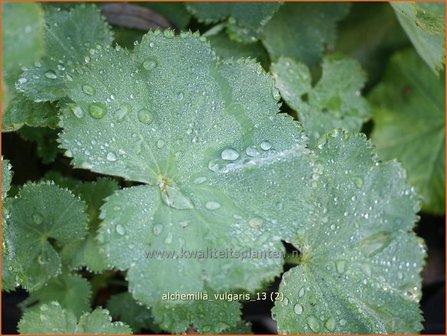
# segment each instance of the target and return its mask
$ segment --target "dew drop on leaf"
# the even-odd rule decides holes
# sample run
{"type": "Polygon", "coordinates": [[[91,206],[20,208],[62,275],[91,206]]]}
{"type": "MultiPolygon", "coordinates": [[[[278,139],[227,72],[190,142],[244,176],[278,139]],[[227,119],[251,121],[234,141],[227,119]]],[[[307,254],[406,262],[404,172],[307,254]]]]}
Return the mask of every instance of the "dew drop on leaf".
{"type": "Polygon", "coordinates": [[[310,329],[314,332],[318,332],[320,329],[320,325],[319,320],[314,316],[312,315],[307,318],[307,323],[310,329]]]}
{"type": "Polygon", "coordinates": [[[146,124],[150,124],[153,120],[154,119],[152,114],[146,109],[142,109],[138,111],[138,119],[141,123],[146,124]]]}
{"type": "Polygon", "coordinates": [[[261,146],[262,149],[266,151],[271,149],[272,146],[271,145],[268,141],[263,141],[260,146],[261,146]]]}
{"type": "Polygon", "coordinates": [[[156,60],[152,58],[147,58],[143,63],[143,68],[147,70],[152,70],[156,68],[157,66],[157,62],[156,60]]]}
{"type": "Polygon", "coordinates": [[[303,313],[303,309],[304,310],[302,305],[298,303],[294,305],[294,311],[297,315],[301,315],[303,313]]]}
{"type": "Polygon", "coordinates": [[[125,228],[120,224],[119,223],[116,227],[116,232],[120,235],[124,235],[125,233],[125,228]]]}
{"type": "Polygon", "coordinates": [[[96,93],[96,89],[95,88],[87,84],[82,86],[82,90],[85,94],[90,95],[94,95],[96,93]]]}
{"type": "Polygon", "coordinates": [[[325,323],[325,328],[329,330],[329,331],[333,331],[335,329],[336,323],[334,318],[333,317],[329,317],[325,323]]]}
{"type": "Polygon", "coordinates": [[[200,177],[197,177],[193,182],[196,184],[201,184],[205,182],[206,181],[206,177],[202,177],[204,176],[200,177]]]}
{"type": "Polygon", "coordinates": [[[42,214],[41,216],[39,213],[36,213],[32,215],[33,222],[38,225],[42,224],[43,220],[42,214]]]}
{"type": "Polygon", "coordinates": [[[216,210],[220,208],[221,206],[218,202],[212,201],[210,201],[206,203],[205,206],[208,210],[216,210]]]}
{"type": "Polygon", "coordinates": [[[231,161],[233,161],[239,158],[239,153],[235,150],[231,148],[226,148],[228,149],[224,149],[221,154],[221,158],[224,160],[231,161]]]}
{"type": "Polygon", "coordinates": [[[109,152],[107,155],[107,160],[113,162],[117,160],[116,154],[113,152],[109,152]]]}
{"type": "Polygon", "coordinates": [[[155,226],[154,224],[153,231],[154,235],[158,236],[163,230],[163,226],[160,224],[156,224],[155,226]]]}
{"type": "Polygon", "coordinates": [[[56,79],[57,77],[56,73],[54,71],[50,70],[46,72],[45,73],[45,77],[49,79],[56,79]]]}
{"type": "Polygon", "coordinates": [[[130,104],[126,103],[125,103],[121,105],[120,105],[117,111],[116,112],[117,117],[119,122],[123,121],[124,118],[130,113],[131,109],[131,108],[130,104]]]}
{"type": "Polygon", "coordinates": [[[300,298],[304,296],[305,293],[305,289],[306,288],[302,287],[299,292],[298,295],[300,298]]]}
{"type": "Polygon", "coordinates": [[[250,156],[254,157],[259,155],[259,151],[254,147],[250,146],[251,147],[247,147],[245,152],[246,152],[247,155],[250,156]]]}
{"type": "Polygon", "coordinates": [[[100,119],[104,117],[107,111],[106,107],[104,104],[100,103],[92,103],[91,105],[90,103],[88,110],[91,117],[96,119],[100,119]]]}
{"type": "Polygon", "coordinates": [[[337,272],[341,274],[342,273],[344,273],[346,266],[346,261],[344,260],[338,260],[334,263],[336,264],[336,268],[337,272]]]}

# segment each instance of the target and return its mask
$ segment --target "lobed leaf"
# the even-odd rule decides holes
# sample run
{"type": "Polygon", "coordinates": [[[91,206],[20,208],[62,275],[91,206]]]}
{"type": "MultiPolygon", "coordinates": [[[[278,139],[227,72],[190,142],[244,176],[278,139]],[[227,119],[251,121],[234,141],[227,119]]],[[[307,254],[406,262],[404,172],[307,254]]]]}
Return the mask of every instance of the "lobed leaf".
{"type": "Polygon", "coordinates": [[[68,190],[62,189],[53,184],[43,182],[38,184],[30,183],[24,185],[20,190],[18,196],[11,200],[10,223],[10,238],[15,254],[13,267],[21,268],[23,272],[19,280],[20,285],[31,292],[43,286],[47,281],[60,273],[61,263],[58,246],[67,244],[71,242],[84,239],[86,232],[87,217],[85,213],[85,205],[81,200],[73,196],[68,190]]]}
{"type": "Polygon", "coordinates": [[[423,198],[423,210],[440,215],[445,213],[445,104],[445,84],[443,78],[437,78],[424,64],[414,51],[408,50],[394,55],[388,65],[384,79],[371,93],[369,98],[373,107],[373,118],[375,126],[372,135],[372,139],[380,154],[385,159],[397,158],[408,172],[408,178],[423,198]]]}
{"type": "Polygon", "coordinates": [[[57,154],[61,152],[58,146],[57,140],[58,136],[58,130],[45,127],[28,127],[26,126],[19,129],[18,133],[20,137],[27,141],[34,142],[36,146],[36,152],[37,156],[41,158],[43,164],[48,164],[53,162],[56,160],[57,154]]]}
{"type": "Polygon", "coordinates": [[[325,49],[332,49],[336,38],[336,23],[349,13],[350,3],[288,3],[283,6],[278,11],[265,27],[263,32],[262,41],[266,48],[272,60],[275,61],[282,57],[288,57],[296,59],[308,65],[315,65],[319,61],[325,49]]]}
{"type": "Polygon", "coordinates": [[[91,313],[84,313],[78,321],[73,313],[62,308],[58,302],[54,301],[49,304],[45,304],[41,305],[39,310],[34,310],[25,312],[20,321],[18,327],[20,334],[131,334],[132,330],[125,324],[121,322],[113,322],[107,310],[97,308],[91,313]]]}
{"type": "Polygon", "coordinates": [[[315,159],[318,170],[311,193],[306,215],[302,216],[300,224],[295,226],[296,236],[290,241],[301,253],[297,266],[284,274],[279,290],[283,297],[274,304],[273,312],[280,333],[418,333],[422,328],[422,318],[418,304],[421,294],[421,280],[418,274],[421,270],[425,253],[423,241],[411,231],[417,218],[418,200],[413,190],[405,181],[404,172],[397,163],[380,163],[364,136],[344,134],[334,130],[317,149],[315,159]]]}
{"type": "Polygon", "coordinates": [[[59,276],[48,281],[47,285],[31,293],[27,299],[20,303],[20,305],[25,312],[31,310],[39,310],[43,304],[49,304],[54,301],[59,302],[62,308],[72,312],[78,318],[84,313],[90,311],[91,286],[89,281],[79,275],[63,273],[59,276]]]}
{"type": "Polygon", "coordinates": [[[46,10],[45,41],[47,54],[38,65],[29,68],[22,74],[17,83],[16,88],[30,99],[37,102],[58,100],[66,96],[66,91],[64,81],[70,79],[79,64],[88,63],[91,56],[102,48],[111,44],[113,37],[111,31],[101,16],[99,10],[94,6],[82,4],[66,11],[50,7],[46,10]]]}
{"type": "Polygon", "coordinates": [[[200,3],[187,3],[187,8],[200,22],[204,22],[209,24],[224,21],[230,37],[235,40],[241,42],[249,43],[257,41],[260,37],[265,26],[282,4],[278,2],[264,3],[236,3],[228,2],[224,3],[202,2],[200,3]]]}
{"type": "Polygon", "coordinates": [[[362,97],[360,92],[366,80],[366,76],[359,63],[353,59],[334,56],[323,58],[321,79],[312,87],[312,80],[310,72],[306,65],[289,58],[280,58],[277,62],[272,64],[272,72],[276,81],[276,85],[287,104],[296,111],[307,135],[309,136],[311,145],[315,144],[319,138],[333,129],[342,128],[348,131],[357,132],[361,130],[362,125],[370,116],[367,101],[362,97]]]}
{"type": "Polygon", "coordinates": [[[434,72],[437,74],[443,69],[445,62],[445,3],[441,2],[426,3],[412,2],[389,2],[394,10],[401,25],[405,31],[419,54],[434,72]]]}

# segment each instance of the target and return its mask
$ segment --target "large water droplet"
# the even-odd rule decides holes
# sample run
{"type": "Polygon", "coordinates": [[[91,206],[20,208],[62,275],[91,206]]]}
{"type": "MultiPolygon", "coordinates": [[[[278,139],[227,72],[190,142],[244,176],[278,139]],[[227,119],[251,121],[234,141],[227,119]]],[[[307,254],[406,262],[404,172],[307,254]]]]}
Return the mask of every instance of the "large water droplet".
{"type": "Polygon", "coordinates": [[[334,263],[336,264],[336,268],[337,272],[341,274],[344,273],[346,266],[346,261],[344,260],[338,260],[334,263]]]}
{"type": "Polygon", "coordinates": [[[152,113],[148,112],[150,111],[146,109],[141,109],[140,111],[139,109],[137,116],[138,114],[138,119],[141,123],[145,124],[149,124],[153,121],[154,117],[153,117],[152,113]]]}
{"type": "Polygon", "coordinates": [[[231,161],[233,161],[239,158],[239,153],[235,150],[231,148],[226,148],[228,149],[224,149],[221,154],[221,158],[224,160],[231,161]]]}
{"type": "Polygon", "coordinates": [[[325,323],[325,328],[329,330],[329,331],[333,331],[335,329],[336,323],[335,319],[333,317],[329,317],[325,323]]]}
{"type": "Polygon", "coordinates": [[[56,73],[54,71],[50,70],[46,72],[44,73],[46,74],[44,74],[46,78],[51,79],[56,79],[57,77],[56,73]]]}
{"type": "Polygon", "coordinates": [[[210,202],[206,202],[205,207],[209,210],[216,210],[220,208],[221,206],[218,202],[212,201],[208,201],[210,202]]]}
{"type": "Polygon", "coordinates": [[[143,68],[147,70],[152,70],[156,68],[158,63],[157,62],[154,58],[147,58],[143,63],[143,68]]]}
{"type": "Polygon", "coordinates": [[[271,145],[268,141],[263,141],[260,145],[261,149],[266,150],[264,151],[270,150],[272,146],[271,145]]]}
{"type": "Polygon", "coordinates": [[[113,152],[109,152],[107,155],[107,160],[113,162],[117,160],[117,157],[115,153],[113,152]]]}
{"type": "Polygon", "coordinates": [[[314,316],[312,315],[307,318],[307,323],[310,329],[314,332],[318,332],[320,329],[320,323],[318,319],[314,316]]]}
{"type": "Polygon", "coordinates": [[[298,295],[300,298],[304,296],[305,293],[305,289],[306,288],[302,287],[299,292],[298,295]]]}
{"type": "Polygon", "coordinates": [[[303,313],[303,309],[304,310],[302,305],[298,303],[294,305],[294,312],[299,315],[301,315],[303,313]]]}
{"type": "Polygon", "coordinates": [[[126,231],[124,227],[120,224],[119,223],[116,227],[116,232],[120,235],[124,235],[126,231]]]}
{"type": "Polygon", "coordinates": [[[32,216],[33,222],[37,225],[38,225],[42,224],[43,220],[42,214],[41,216],[39,213],[34,213],[32,216]]]}
{"type": "Polygon", "coordinates": [[[96,93],[96,89],[95,88],[87,84],[82,86],[82,90],[85,94],[90,95],[94,95],[96,93]]]}
{"type": "Polygon", "coordinates": [[[123,104],[119,106],[118,110],[116,112],[117,118],[120,123],[130,112],[131,110],[131,105],[127,103],[123,103],[123,104]]]}
{"type": "Polygon", "coordinates": [[[255,157],[259,155],[259,151],[254,147],[251,146],[246,148],[246,154],[249,156],[255,157]]]}
{"type": "Polygon", "coordinates": [[[88,109],[90,116],[96,119],[100,119],[104,117],[107,111],[107,109],[105,105],[101,103],[93,103],[91,104],[90,104],[88,109]]]}
{"type": "Polygon", "coordinates": [[[84,116],[84,112],[80,106],[76,105],[70,105],[70,108],[74,115],[78,118],[82,118],[84,116]]]}
{"type": "Polygon", "coordinates": [[[378,233],[373,235],[363,240],[360,244],[360,248],[362,253],[367,257],[371,257],[375,255],[380,252],[388,246],[391,241],[392,238],[390,234],[385,232],[380,232],[378,233]]]}

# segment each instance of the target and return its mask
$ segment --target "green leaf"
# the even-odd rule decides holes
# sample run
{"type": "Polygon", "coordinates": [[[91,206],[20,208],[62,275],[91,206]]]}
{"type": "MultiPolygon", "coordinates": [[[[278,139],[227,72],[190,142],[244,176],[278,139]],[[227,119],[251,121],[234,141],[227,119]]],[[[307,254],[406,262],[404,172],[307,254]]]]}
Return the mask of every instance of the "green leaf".
{"type": "Polygon", "coordinates": [[[2,177],[1,182],[2,180],[2,200],[4,200],[7,196],[8,191],[10,190],[12,177],[13,173],[12,172],[12,167],[9,161],[2,158],[1,157],[2,167],[2,177]]]}
{"type": "Polygon", "coordinates": [[[268,259],[242,258],[201,260],[197,258],[148,258],[145,252],[165,250],[177,253],[210,249],[244,251],[249,249],[270,250],[278,254],[284,251],[278,235],[273,241],[269,241],[268,225],[261,227],[268,219],[259,218],[256,198],[249,203],[232,200],[238,190],[224,184],[214,187],[209,185],[212,179],[221,179],[215,171],[225,164],[233,162],[236,167],[245,167],[247,176],[252,174],[251,168],[258,165],[265,166],[260,175],[265,179],[268,165],[282,160],[281,153],[293,145],[297,147],[288,152],[298,152],[303,139],[297,125],[284,115],[277,116],[279,95],[272,82],[259,65],[249,61],[217,63],[215,56],[202,40],[187,33],[175,38],[171,31],[148,33],[130,55],[124,50],[108,49],[93,59],[87,67],[68,84],[70,97],[75,105],[70,106],[74,113],[64,113],[61,145],[69,151],[76,166],[146,184],[122,190],[110,196],[102,209],[102,223],[99,235],[107,260],[118,269],[128,271],[130,290],[136,299],[148,305],[159,302],[164,292],[193,293],[202,290],[205,282],[214,290],[242,288],[252,291],[281,272],[282,256],[268,259]],[[90,97],[83,92],[82,86],[87,84],[95,88],[96,93],[90,97]],[[184,122],[177,123],[180,116],[184,122]]]}
{"type": "Polygon", "coordinates": [[[323,58],[322,69],[322,75],[318,82],[312,87],[312,79],[309,70],[306,65],[289,58],[280,58],[277,62],[272,64],[272,71],[276,81],[276,85],[287,104],[296,111],[307,135],[309,136],[311,144],[314,145],[319,138],[333,129],[340,128],[354,132],[360,131],[362,125],[370,116],[367,101],[361,96],[360,92],[366,80],[365,75],[358,62],[353,59],[333,56],[323,58]]]}
{"type": "Polygon", "coordinates": [[[39,311],[29,311],[25,313],[19,323],[18,328],[20,334],[131,334],[132,330],[128,326],[121,322],[111,322],[111,318],[107,310],[97,308],[93,312],[82,315],[78,323],[74,314],[70,311],[64,310],[58,302],[55,301],[49,304],[45,304],[41,305],[39,311]]]}
{"type": "Polygon", "coordinates": [[[188,301],[175,305],[158,304],[153,307],[152,311],[155,321],[162,329],[178,334],[186,332],[189,327],[202,334],[213,334],[220,333],[225,330],[235,326],[240,322],[240,303],[236,301],[214,300],[214,291],[208,291],[206,295],[209,295],[208,299],[192,301],[188,301]]]}
{"type": "Polygon", "coordinates": [[[215,52],[219,57],[223,59],[230,58],[238,59],[239,58],[253,58],[263,65],[264,68],[267,68],[269,64],[269,57],[266,51],[260,42],[253,43],[249,44],[245,44],[239,43],[230,39],[227,35],[228,34],[221,33],[207,37],[209,41],[211,46],[215,52]]]}
{"type": "Polygon", "coordinates": [[[70,310],[78,318],[84,313],[90,311],[90,304],[91,288],[90,284],[87,280],[76,274],[63,274],[48,281],[47,285],[30,294],[30,296],[19,305],[26,311],[31,310],[39,310],[42,304],[48,304],[55,300],[60,303],[63,309],[70,310]]]}
{"type": "Polygon", "coordinates": [[[319,60],[326,49],[333,49],[336,37],[336,23],[349,13],[350,4],[346,3],[285,3],[274,16],[265,27],[263,34],[262,41],[270,55],[271,59],[275,61],[282,57],[291,57],[309,65],[315,65],[319,60]]]}
{"type": "Polygon", "coordinates": [[[87,212],[89,216],[89,231],[85,240],[80,241],[76,241],[65,246],[62,252],[62,258],[73,267],[78,267],[85,266],[91,271],[97,273],[104,271],[107,267],[106,261],[103,255],[100,251],[96,237],[99,226],[99,210],[106,198],[119,189],[118,183],[112,179],[102,178],[94,182],[87,182],[76,184],[71,188],[68,183],[62,185],[69,188],[78,196],[87,203],[87,212]]]}
{"type": "Polygon", "coordinates": [[[20,94],[14,97],[10,103],[9,107],[4,112],[2,116],[2,131],[4,132],[15,131],[19,129],[24,125],[35,127],[48,127],[54,129],[56,128],[59,120],[57,114],[56,105],[49,103],[36,103],[28,99],[24,95],[20,94]]]}
{"type": "Polygon", "coordinates": [[[2,4],[2,69],[3,77],[9,85],[13,85],[21,71],[22,67],[30,66],[42,56],[44,52],[44,46],[43,31],[44,27],[43,12],[40,4],[36,3],[15,3],[7,2],[2,4]]]}
{"type": "Polygon", "coordinates": [[[36,152],[38,156],[42,159],[42,163],[49,164],[55,161],[57,154],[61,152],[58,147],[57,138],[58,134],[58,130],[44,127],[23,127],[18,130],[18,133],[24,140],[34,142],[36,143],[36,152]]]}
{"type": "Polygon", "coordinates": [[[225,3],[201,2],[189,3],[186,5],[189,11],[201,22],[208,24],[216,23],[224,20],[230,37],[235,40],[241,42],[249,43],[257,41],[262,33],[265,26],[282,4],[278,2],[264,3],[235,3],[229,2],[225,3]]]}
{"type": "Polygon", "coordinates": [[[443,69],[445,62],[445,3],[441,2],[426,3],[412,2],[389,2],[395,12],[400,23],[420,55],[433,71],[437,74],[443,69]]]}
{"type": "Polygon", "coordinates": [[[437,214],[445,214],[445,114],[445,90],[444,77],[437,78],[422,61],[414,51],[410,50],[393,55],[389,64],[384,79],[371,93],[369,97],[373,108],[373,118],[375,126],[371,137],[381,156],[385,159],[397,158],[408,172],[408,179],[415,187],[417,191],[423,198],[423,210],[437,214]]]}
{"type": "Polygon", "coordinates": [[[134,300],[129,292],[125,292],[118,294],[112,295],[107,304],[107,307],[114,319],[120,320],[129,325],[135,333],[139,333],[143,330],[150,330],[157,333],[160,333],[160,328],[154,324],[151,312],[148,308],[143,305],[139,304],[134,300]]]}
{"type": "Polygon", "coordinates": [[[64,11],[54,8],[49,8],[46,12],[46,27],[45,31],[46,55],[38,65],[28,69],[22,74],[17,83],[17,89],[22,92],[30,99],[37,102],[58,100],[66,96],[66,91],[64,81],[70,79],[78,65],[89,62],[90,57],[111,43],[113,38],[111,31],[95,6],[89,5],[80,5],[68,11],[64,11]]]}
{"type": "Polygon", "coordinates": [[[421,270],[425,253],[423,241],[412,232],[419,208],[417,198],[412,188],[405,182],[403,169],[396,163],[380,163],[365,136],[345,134],[334,130],[318,148],[315,158],[319,173],[315,176],[313,188],[305,215],[300,218],[295,237],[291,242],[301,253],[298,265],[284,274],[279,290],[282,299],[276,301],[273,311],[280,333],[355,333],[359,334],[380,333],[418,333],[422,328],[422,318],[418,304],[421,294],[421,280],[418,274],[421,270]]]}
{"type": "Polygon", "coordinates": [[[62,189],[53,184],[43,182],[38,184],[28,183],[22,187],[17,197],[12,200],[11,204],[10,227],[10,238],[15,254],[14,263],[24,270],[19,283],[26,289],[30,291],[36,290],[44,285],[49,279],[58,275],[61,269],[61,263],[57,245],[62,245],[78,240],[82,240],[86,233],[87,217],[85,213],[85,206],[83,202],[71,194],[68,190],[62,189]]]}

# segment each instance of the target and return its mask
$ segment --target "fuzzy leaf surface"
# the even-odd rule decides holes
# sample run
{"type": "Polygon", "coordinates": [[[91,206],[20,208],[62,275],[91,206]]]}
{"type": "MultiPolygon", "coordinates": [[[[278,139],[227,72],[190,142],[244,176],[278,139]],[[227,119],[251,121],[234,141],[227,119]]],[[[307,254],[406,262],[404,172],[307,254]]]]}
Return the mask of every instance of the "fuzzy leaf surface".
{"type": "Polygon", "coordinates": [[[398,159],[407,171],[409,180],[423,198],[423,210],[440,215],[445,213],[445,111],[445,86],[443,78],[437,78],[425,65],[414,51],[409,50],[394,55],[391,59],[386,71],[384,79],[371,93],[369,97],[373,108],[373,118],[375,126],[372,135],[373,143],[377,146],[379,154],[385,159],[398,159]]]}
{"type": "Polygon", "coordinates": [[[433,71],[437,74],[443,69],[445,62],[445,2],[422,3],[414,2],[389,2],[394,10],[400,23],[420,55],[433,71]]]}
{"type": "Polygon", "coordinates": [[[30,291],[36,290],[44,285],[49,279],[58,275],[61,270],[61,262],[58,247],[84,238],[86,232],[87,216],[85,212],[85,204],[67,190],[60,188],[53,184],[43,182],[38,184],[30,183],[23,186],[16,197],[11,200],[10,227],[10,239],[15,251],[15,264],[22,268],[23,272],[19,282],[26,289],[30,291]]]}
{"type": "Polygon", "coordinates": [[[187,7],[192,14],[201,22],[208,23],[216,23],[225,20],[229,36],[233,39],[240,42],[254,42],[258,40],[262,32],[264,27],[281,5],[279,2],[263,3],[230,3],[232,2],[222,3],[202,2],[200,3],[188,3],[187,7]]]}
{"type": "Polygon", "coordinates": [[[274,62],[283,56],[296,59],[308,65],[316,65],[326,49],[333,49],[336,38],[336,23],[348,14],[350,6],[348,3],[285,3],[268,23],[264,28],[262,41],[274,62]]]}
{"type": "Polygon", "coordinates": [[[47,8],[45,19],[45,41],[46,55],[37,66],[29,67],[20,77],[17,84],[17,89],[22,92],[30,99],[37,102],[58,100],[66,96],[66,91],[64,81],[71,78],[78,64],[87,63],[91,56],[103,47],[110,45],[113,38],[111,31],[95,6],[89,5],[79,5],[67,11],[51,8],[47,8]]]}
{"type": "MultiPolygon", "coordinates": [[[[197,37],[186,34],[176,37],[170,32],[149,32],[131,54],[123,50],[107,49],[93,59],[83,72],[68,83],[70,97],[76,104],[68,106],[75,113],[64,113],[61,143],[73,157],[73,165],[101,173],[113,175],[144,184],[119,191],[110,196],[102,208],[99,238],[108,261],[119,269],[128,271],[130,290],[136,299],[149,305],[159,301],[163,292],[195,293],[208,286],[217,291],[234,288],[254,290],[281,271],[282,256],[264,259],[246,258],[197,258],[197,251],[216,250],[245,251],[250,248],[281,253],[283,249],[279,235],[270,240],[270,220],[272,209],[268,204],[274,179],[270,177],[269,165],[286,164],[284,157],[303,156],[303,137],[298,127],[289,117],[278,115],[278,93],[271,78],[265,74],[259,65],[249,61],[219,63],[207,44],[197,37]],[[251,179],[252,190],[240,190],[226,185],[223,176],[233,173],[239,186],[244,179],[251,179]],[[149,255],[145,253],[154,251],[174,252],[177,258],[149,255]],[[95,88],[95,95],[86,95],[82,88],[85,84],[95,88]],[[270,180],[259,187],[255,178],[270,180]],[[239,202],[246,194],[250,195],[250,201],[239,202]],[[184,257],[183,251],[192,252],[194,256],[184,257]],[[191,281],[182,281],[187,276],[191,281]]],[[[296,165],[297,169],[308,169],[304,160],[296,165]]]]}
{"type": "Polygon", "coordinates": [[[422,327],[422,318],[418,304],[421,294],[421,280],[419,275],[425,254],[423,241],[411,231],[417,218],[418,200],[412,188],[406,183],[403,170],[396,162],[380,164],[365,136],[355,135],[351,136],[334,130],[316,150],[315,161],[317,169],[307,215],[302,217],[294,238],[290,242],[302,253],[297,266],[284,274],[278,291],[284,296],[275,303],[273,311],[280,333],[418,333],[422,327]]]}
{"type": "Polygon", "coordinates": [[[312,87],[312,80],[310,72],[306,65],[289,58],[280,58],[277,62],[272,64],[272,71],[276,81],[276,85],[287,104],[298,113],[299,118],[313,146],[320,137],[334,129],[341,128],[353,132],[359,132],[362,125],[370,116],[369,108],[366,99],[362,97],[360,92],[366,80],[366,76],[359,63],[353,59],[333,56],[324,58],[322,64],[322,75],[318,82],[312,87]]]}
{"type": "Polygon", "coordinates": [[[112,319],[107,310],[98,308],[91,313],[84,313],[78,321],[75,315],[70,311],[63,309],[58,302],[54,301],[49,304],[42,304],[39,309],[25,312],[20,321],[18,327],[20,334],[131,334],[132,330],[125,324],[121,322],[112,322],[112,319]]]}

